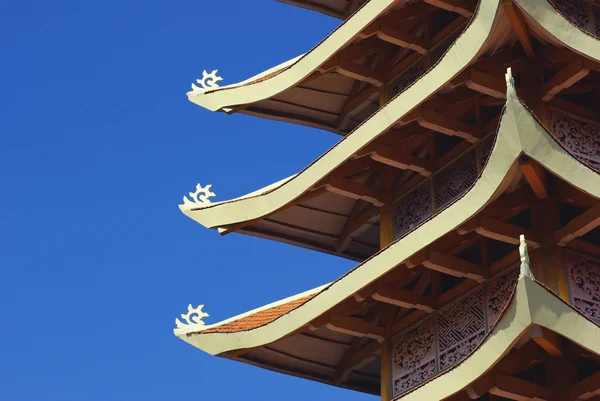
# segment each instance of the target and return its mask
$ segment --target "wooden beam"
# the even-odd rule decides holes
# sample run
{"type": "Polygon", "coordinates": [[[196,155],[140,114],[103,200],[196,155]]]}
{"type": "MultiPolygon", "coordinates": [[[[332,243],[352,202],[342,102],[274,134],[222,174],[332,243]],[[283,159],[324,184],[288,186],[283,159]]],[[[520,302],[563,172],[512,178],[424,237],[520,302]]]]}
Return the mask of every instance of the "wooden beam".
{"type": "Polygon", "coordinates": [[[484,266],[480,266],[469,262],[465,260],[439,252],[432,250],[427,250],[426,259],[421,263],[427,268],[457,277],[465,277],[480,282],[484,282],[489,275],[488,269],[484,266]]]}
{"type": "Polygon", "coordinates": [[[514,348],[508,355],[502,358],[500,362],[496,366],[497,373],[503,373],[509,375],[513,375],[522,371],[529,369],[536,364],[542,362],[548,357],[544,350],[533,341],[529,341],[519,349],[514,348]]]}
{"type": "Polygon", "coordinates": [[[437,307],[437,303],[435,297],[424,296],[409,290],[402,289],[385,283],[379,283],[376,288],[376,292],[371,297],[377,301],[393,305],[404,308],[415,308],[430,313],[434,311],[437,307]]]}
{"type": "Polygon", "coordinates": [[[530,332],[532,340],[543,349],[551,356],[559,356],[563,355],[563,342],[560,336],[554,332],[539,326],[535,325],[530,328],[530,332]]]}
{"type": "Polygon", "coordinates": [[[347,77],[372,84],[378,87],[384,85],[385,81],[386,81],[385,76],[371,69],[350,61],[341,61],[339,65],[335,69],[338,73],[347,77]]]}
{"type": "Polygon", "coordinates": [[[470,74],[470,79],[466,82],[466,86],[470,89],[489,96],[500,99],[506,99],[506,84],[504,80],[497,78],[473,68],[470,68],[469,72],[470,74]]]}
{"type": "Polygon", "coordinates": [[[532,399],[547,401],[550,401],[552,394],[552,389],[535,384],[535,383],[514,377],[502,374],[497,374],[495,387],[490,390],[490,394],[518,401],[528,401],[532,399]]]}
{"type": "Polygon", "coordinates": [[[519,245],[519,238],[521,234],[524,234],[528,245],[534,248],[538,248],[540,245],[540,241],[537,234],[529,230],[498,220],[482,216],[478,217],[479,222],[478,226],[475,230],[477,233],[488,238],[515,245],[519,245]]]}
{"type": "Polygon", "coordinates": [[[527,25],[519,9],[514,5],[512,0],[504,0],[502,2],[504,11],[519,41],[527,56],[531,58],[535,56],[531,39],[527,25]]]}
{"type": "Polygon", "coordinates": [[[424,2],[445,10],[455,12],[460,14],[468,18],[472,16],[474,12],[475,7],[473,1],[457,0],[424,0],[424,2]]]}
{"type": "Polygon", "coordinates": [[[329,176],[329,182],[325,186],[329,192],[335,193],[347,197],[358,200],[362,199],[377,206],[381,206],[385,204],[387,198],[385,192],[367,187],[367,186],[348,179],[341,178],[335,175],[329,176]]]}
{"type": "Polygon", "coordinates": [[[414,50],[418,53],[425,54],[428,49],[428,44],[426,40],[415,36],[404,30],[387,25],[382,25],[379,29],[376,34],[379,39],[398,46],[414,50]]]}
{"type": "Polygon", "coordinates": [[[572,220],[564,226],[554,232],[554,238],[557,244],[558,245],[563,247],[570,241],[576,238],[584,235],[595,228],[600,224],[600,203],[593,207],[572,220]]]}
{"type": "Polygon", "coordinates": [[[579,382],[571,386],[569,393],[570,395],[570,399],[573,400],[578,399],[587,400],[596,395],[600,395],[600,370],[579,382]]]}
{"type": "Polygon", "coordinates": [[[549,194],[547,181],[548,181],[545,169],[535,160],[528,158],[523,158],[519,163],[520,168],[531,188],[539,199],[547,199],[549,194]]]}
{"type": "Polygon", "coordinates": [[[495,373],[491,372],[483,376],[478,379],[465,389],[467,394],[471,400],[475,400],[487,394],[491,389],[495,387],[496,381],[495,373]]]}
{"type": "Polygon", "coordinates": [[[430,109],[425,108],[421,110],[421,116],[418,121],[419,125],[450,136],[457,136],[463,138],[472,143],[476,142],[484,135],[481,129],[473,125],[464,123],[460,121],[436,112],[430,109]]]}
{"type": "Polygon", "coordinates": [[[385,337],[385,328],[371,324],[361,319],[350,317],[335,313],[330,313],[329,321],[325,326],[330,330],[357,337],[364,337],[371,338],[379,342],[383,341],[385,337]]]}
{"type": "Polygon", "coordinates": [[[582,57],[578,57],[565,68],[554,75],[544,86],[542,90],[543,100],[547,102],[551,100],[557,94],[580,80],[589,74],[590,70],[582,57]]]}
{"type": "Polygon", "coordinates": [[[414,171],[424,176],[430,176],[433,171],[433,161],[423,159],[416,157],[409,153],[403,152],[400,150],[388,146],[380,145],[375,147],[370,155],[371,158],[376,161],[396,168],[414,171]]]}

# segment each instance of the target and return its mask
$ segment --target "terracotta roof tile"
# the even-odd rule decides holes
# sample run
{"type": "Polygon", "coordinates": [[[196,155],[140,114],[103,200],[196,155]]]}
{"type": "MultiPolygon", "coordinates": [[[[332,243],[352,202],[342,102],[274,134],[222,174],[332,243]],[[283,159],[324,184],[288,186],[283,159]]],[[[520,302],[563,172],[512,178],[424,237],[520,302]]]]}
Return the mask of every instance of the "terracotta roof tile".
{"type": "Polygon", "coordinates": [[[223,325],[212,327],[192,334],[228,333],[233,333],[243,331],[251,330],[270,323],[307,302],[319,293],[319,292],[301,298],[263,310],[258,311],[253,314],[245,316],[237,320],[225,323],[223,325]]]}

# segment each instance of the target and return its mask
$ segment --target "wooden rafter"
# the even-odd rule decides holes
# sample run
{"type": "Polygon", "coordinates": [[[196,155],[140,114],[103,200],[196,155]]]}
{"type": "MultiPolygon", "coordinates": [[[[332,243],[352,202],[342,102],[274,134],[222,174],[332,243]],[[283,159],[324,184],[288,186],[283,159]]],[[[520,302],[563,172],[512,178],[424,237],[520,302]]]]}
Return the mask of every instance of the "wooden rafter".
{"type": "Polygon", "coordinates": [[[530,328],[530,332],[532,340],[540,347],[546,351],[550,356],[559,356],[563,355],[563,349],[564,347],[562,339],[556,333],[545,328],[535,325],[530,328]]]}
{"type": "Polygon", "coordinates": [[[499,241],[515,245],[519,245],[519,238],[521,234],[525,235],[526,240],[529,246],[536,248],[540,247],[541,240],[535,232],[523,228],[500,220],[491,218],[484,215],[479,215],[464,223],[457,231],[462,234],[468,233],[474,230],[480,235],[499,241]]]}
{"type": "Polygon", "coordinates": [[[470,142],[477,142],[483,135],[483,131],[474,125],[465,123],[439,113],[433,110],[425,108],[421,110],[421,115],[418,121],[418,123],[422,126],[450,136],[457,136],[465,139],[470,142]]]}
{"type": "Polygon", "coordinates": [[[490,394],[510,399],[520,401],[527,399],[535,399],[539,400],[550,401],[552,394],[552,389],[547,387],[541,386],[529,381],[506,375],[501,374],[497,374],[495,380],[495,387],[490,390],[490,394]]]}
{"type": "Polygon", "coordinates": [[[521,11],[514,5],[512,0],[504,0],[502,1],[504,11],[521,45],[528,57],[533,58],[534,56],[534,52],[532,43],[528,28],[521,11]]]}
{"type": "Polygon", "coordinates": [[[406,30],[397,28],[387,25],[381,25],[376,34],[378,38],[386,42],[405,48],[414,50],[418,53],[423,54],[427,52],[429,46],[426,40],[422,38],[414,36],[406,30]]]}
{"type": "Polygon", "coordinates": [[[480,282],[484,282],[488,276],[489,278],[489,270],[487,267],[474,264],[462,259],[439,252],[431,250],[426,250],[425,257],[421,262],[421,264],[429,269],[437,271],[457,277],[465,277],[480,282]]]}
{"type": "Polygon", "coordinates": [[[396,168],[414,171],[424,176],[429,176],[433,171],[433,162],[431,161],[416,157],[409,153],[404,152],[400,149],[395,149],[388,146],[381,145],[374,147],[370,157],[376,161],[396,168]]]}
{"type": "Polygon", "coordinates": [[[559,246],[565,246],[567,243],[576,238],[584,235],[595,228],[600,224],[600,204],[597,205],[589,209],[572,220],[564,226],[554,232],[554,239],[559,246]]]}
{"type": "Polygon", "coordinates": [[[543,100],[547,102],[551,100],[556,94],[578,82],[578,81],[587,76],[590,72],[590,64],[584,58],[580,56],[573,61],[565,68],[556,73],[543,87],[542,90],[543,100]]]}
{"type": "Polygon", "coordinates": [[[471,1],[459,0],[424,0],[424,2],[443,9],[461,14],[465,17],[472,17],[475,7],[475,3],[471,1]]]}
{"type": "Polygon", "coordinates": [[[335,69],[338,73],[347,77],[372,84],[376,86],[382,86],[386,82],[386,78],[381,74],[369,68],[351,61],[341,61],[339,65],[335,69]]]}
{"type": "Polygon", "coordinates": [[[590,399],[591,397],[600,395],[600,370],[579,382],[571,386],[569,393],[571,400],[580,399],[590,399]]]}
{"type": "Polygon", "coordinates": [[[358,200],[362,199],[377,206],[381,206],[385,204],[387,199],[386,193],[383,191],[374,189],[367,186],[351,180],[342,178],[335,175],[329,176],[329,181],[325,187],[328,191],[339,195],[358,200]]]}
{"type": "Polygon", "coordinates": [[[531,188],[539,199],[547,199],[549,195],[546,171],[539,163],[532,159],[528,158],[524,158],[519,161],[520,168],[531,188]]]}
{"type": "Polygon", "coordinates": [[[383,341],[385,334],[385,328],[371,324],[361,319],[350,317],[341,314],[333,313],[329,317],[329,321],[325,326],[330,330],[357,337],[364,337],[371,338],[380,342],[383,341]]]}
{"type": "Polygon", "coordinates": [[[409,290],[394,288],[396,287],[385,283],[379,283],[376,288],[376,292],[371,297],[377,301],[393,305],[404,308],[415,308],[430,313],[434,311],[437,307],[437,303],[434,297],[420,295],[409,290]]]}

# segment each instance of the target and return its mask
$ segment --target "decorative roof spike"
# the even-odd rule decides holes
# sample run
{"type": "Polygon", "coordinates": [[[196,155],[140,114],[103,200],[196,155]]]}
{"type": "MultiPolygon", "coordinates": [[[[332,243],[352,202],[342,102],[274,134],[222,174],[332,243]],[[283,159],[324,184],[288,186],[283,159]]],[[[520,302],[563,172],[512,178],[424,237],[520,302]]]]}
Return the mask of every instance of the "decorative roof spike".
{"type": "Polygon", "coordinates": [[[200,91],[204,89],[214,89],[219,87],[218,82],[224,79],[221,77],[217,76],[218,70],[213,70],[210,74],[204,69],[201,79],[196,79],[197,83],[201,85],[201,88],[192,83],[191,86],[193,91],[200,91]]]}
{"type": "Polygon", "coordinates": [[[186,195],[182,198],[185,205],[206,205],[212,203],[209,198],[217,196],[213,192],[209,191],[213,184],[209,184],[203,187],[198,183],[196,186],[196,192],[189,192],[189,196],[193,199],[189,200],[186,195]]]}
{"type": "Polygon", "coordinates": [[[515,85],[514,77],[513,76],[511,67],[508,67],[505,75],[506,83],[507,86],[511,86],[514,87],[515,85]]]}
{"type": "Polygon", "coordinates": [[[520,235],[520,244],[519,248],[520,258],[521,263],[520,266],[520,278],[527,276],[532,279],[535,279],[530,268],[530,260],[528,251],[528,247],[524,235],[520,235]]]}
{"type": "Polygon", "coordinates": [[[177,317],[175,321],[177,328],[184,328],[194,326],[199,327],[206,326],[202,319],[210,315],[202,311],[204,305],[200,305],[194,309],[190,303],[188,306],[188,312],[185,314],[181,314],[182,319],[184,319],[186,323],[182,323],[177,317]]]}

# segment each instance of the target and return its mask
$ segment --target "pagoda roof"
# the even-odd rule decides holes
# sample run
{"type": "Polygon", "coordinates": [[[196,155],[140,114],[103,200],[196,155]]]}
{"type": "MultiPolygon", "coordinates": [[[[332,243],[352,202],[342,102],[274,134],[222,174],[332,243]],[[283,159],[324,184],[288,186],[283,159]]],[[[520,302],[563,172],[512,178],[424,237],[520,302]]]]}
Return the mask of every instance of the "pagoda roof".
{"type": "MultiPolygon", "coordinates": [[[[384,134],[398,127],[397,122],[414,113],[416,107],[444,88],[446,84],[458,74],[463,74],[478,56],[499,48],[503,42],[512,40],[505,30],[507,24],[496,13],[497,1],[483,1],[474,19],[438,63],[425,73],[409,87],[371,115],[367,120],[320,157],[299,173],[247,195],[237,198],[214,203],[199,204],[187,203],[180,206],[184,214],[208,228],[218,228],[222,233],[235,232],[272,239],[361,261],[371,256],[378,250],[379,238],[377,226],[378,216],[374,214],[365,227],[352,236],[345,236],[348,222],[356,200],[327,189],[330,177],[350,163],[358,153],[384,134]]],[[[598,39],[581,29],[577,28],[550,4],[545,1],[534,7],[531,3],[517,1],[532,32],[544,43],[553,43],[568,47],[595,60],[600,60],[598,39]]],[[[354,160],[359,164],[369,158],[354,160]]]]}
{"type": "MultiPolygon", "coordinates": [[[[210,332],[206,332],[203,327],[193,326],[175,329],[175,334],[185,341],[211,354],[222,354],[236,350],[260,347],[291,335],[346,299],[353,296],[363,288],[397,267],[400,262],[409,260],[422,249],[469,220],[480,210],[499,195],[510,183],[516,171],[515,167],[521,155],[525,155],[534,160],[557,177],[595,198],[600,199],[600,176],[566,151],[562,147],[519,100],[509,77],[505,110],[499,124],[496,141],[485,168],[471,189],[453,203],[331,284],[287,301],[261,311],[209,326],[210,332]],[[232,321],[242,329],[232,332],[229,325],[232,321]],[[261,313],[258,324],[255,320],[257,313],[261,313]],[[250,319],[254,322],[249,326],[246,319],[250,319]]],[[[488,368],[530,323],[540,324],[581,344],[590,340],[589,331],[581,330],[583,320],[570,307],[554,299],[536,284],[525,281],[520,282],[521,292],[517,291],[517,309],[522,308],[523,319],[514,319],[514,312],[507,323],[516,324],[514,331],[505,324],[499,324],[509,335],[487,337],[492,344],[500,338],[507,342],[503,348],[483,346],[496,351],[492,359],[487,351],[480,357],[468,358],[478,363],[487,360],[481,373],[488,368]],[[579,331],[570,332],[562,319],[568,319],[579,331]]],[[[459,388],[453,385],[447,388],[448,395],[459,388]]],[[[425,399],[440,399],[444,397],[425,396],[425,399]]],[[[422,394],[422,389],[410,394],[422,394]]]]}
{"type": "MultiPolygon", "coordinates": [[[[247,195],[235,199],[203,204],[186,203],[179,206],[184,214],[208,228],[218,228],[223,232],[235,231],[251,235],[267,237],[321,251],[340,255],[355,260],[363,260],[377,251],[379,240],[376,227],[372,226],[354,237],[341,253],[336,250],[336,244],[340,239],[346,221],[353,208],[354,200],[324,189],[322,183],[344,163],[349,161],[359,151],[388,130],[393,131],[397,121],[410,114],[414,108],[437,92],[481,54],[498,47],[507,36],[497,34],[504,32],[505,26],[494,22],[498,3],[493,1],[483,1],[476,17],[439,62],[412,85],[400,93],[357,128],[298,174],[247,195]]],[[[366,9],[372,3],[367,3],[361,10],[366,9]]],[[[377,215],[372,220],[376,225],[377,215]]]]}
{"type": "Polygon", "coordinates": [[[356,9],[369,0],[277,0],[277,1],[314,11],[336,18],[344,20],[356,10],[356,9]]]}
{"type": "MultiPolygon", "coordinates": [[[[425,48],[409,44],[404,47],[379,38],[377,31],[372,29],[371,23],[379,18],[388,19],[388,24],[405,23],[413,27],[411,35],[416,42],[422,43],[423,27],[420,18],[431,5],[423,2],[387,0],[366,2],[329,35],[308,52],[261,73],[244,81],[220,87],[199,88],[193,84],[193,90],[187,93],[189,100],[198,105],[212,111],[237,112],[250,115],[314,127],[345,135],[361,123],[379,107],[379,94],[386,85],[391,84],[422,55],[425,48]],[[392,64],[396,67],[387,72],[373,70],[374,65],[382,62],[375,57],[378,49],[387,48],[392,55],[397,54],[392,64]]],[[[460,9],[463,13],[456,13],[454,19],[431,39],[431,53],[444,53],[447,38],[452,37],[462,30],[472,12],[460,9]]],[[[435,2],[446,4],[446,0],[435,2]]],[[[397,29],[395,25],[385,25],[397,29]]],[[[302,3],[308,5],[308,1],[302,3]]]]}

